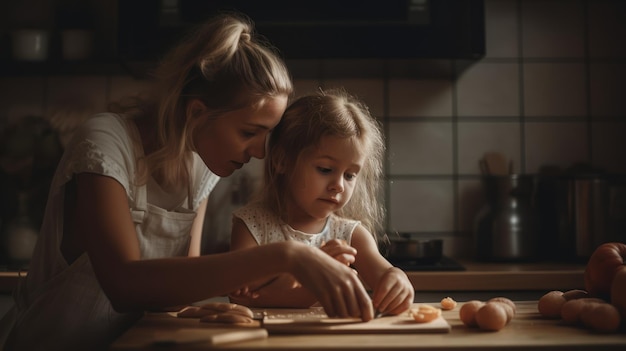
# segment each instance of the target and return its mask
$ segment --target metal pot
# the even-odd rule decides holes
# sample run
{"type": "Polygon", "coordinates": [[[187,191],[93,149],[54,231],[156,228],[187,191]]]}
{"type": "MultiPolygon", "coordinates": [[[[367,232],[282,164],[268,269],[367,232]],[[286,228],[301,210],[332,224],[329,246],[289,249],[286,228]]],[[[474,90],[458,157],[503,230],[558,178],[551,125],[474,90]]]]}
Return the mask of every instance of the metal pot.
{"type": "Polygon", "coordinates": [[[545,241],[544,245],[548,252],[543,254],[548,258],[586,262],[595,248],[604,242],[613,241],[622,241],[626,238],[625,234],[626,228],[626,177],[618,175],[594,174],[576,174],[559,176],[545,176],[540,179],[540,200],[538,209],[541,222],[541,234],[545,241]]]}
{"type": "Polygon", "coordinates": [[[412,239],[409,234],[401,234],[400,237],[389,238],[386,256],[391,262],[402,262],[415,261],[413,262],[428,264],[437,262],[442,259],[443,245],[443,239],[412,239]]]}

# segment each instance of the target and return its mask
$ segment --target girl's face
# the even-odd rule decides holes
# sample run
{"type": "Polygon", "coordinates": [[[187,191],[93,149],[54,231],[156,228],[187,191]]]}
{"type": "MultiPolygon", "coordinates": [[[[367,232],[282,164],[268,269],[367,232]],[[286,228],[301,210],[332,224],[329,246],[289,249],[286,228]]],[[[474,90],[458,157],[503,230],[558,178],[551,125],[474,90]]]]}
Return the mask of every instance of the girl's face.
{"type": "Polygon", "coordinates": [[[321,230],[323,221],[332,213],[342,208],[351,199],[358,177],[358,173],[362,168],[365,161],[365,155],[359,146],[360,145],[353,137],[349,139],[331,136],[326,136],[321,139],[319,147],[305,154],[298,163],[290,178],[288,186],[288,197],[287,206],[289,213],[288,220],[295,229],[311,232],[321,230]],[[306,223],[312,223],[317,221],[320,226],[308,227],[306,223]]]}
{"type": "Polygon", "coordinates": [[[225,113],[217,118],[200,117],[206,119],[194,130],[193,141],[197,152],[207,166],[212,172],[221,177],[228,176],[248,162],[253,157],[261,159],[265,157],[265,149],[266,139],[270,132],[279,122],[286,108],[288,100],[286,96],[279,96],[266,99],[264,104],[260,106],[252,106],[225,113]]]}

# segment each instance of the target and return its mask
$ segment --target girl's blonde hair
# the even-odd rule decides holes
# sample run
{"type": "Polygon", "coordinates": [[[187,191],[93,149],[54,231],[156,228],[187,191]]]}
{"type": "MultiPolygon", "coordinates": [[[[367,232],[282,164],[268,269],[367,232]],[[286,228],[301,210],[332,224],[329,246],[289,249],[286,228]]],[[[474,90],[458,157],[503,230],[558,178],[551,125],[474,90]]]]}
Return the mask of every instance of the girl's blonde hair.
{"type": "Polygon", "coordinates": [[[261,197],[279,216],[286,206],[284,201],[288,181],[301,156],[319,145],[323,136],[331,136],[345,138],[353,138],[366,156],[364,165],[358,175],[356,185],[351,199],[336,215],[342,217],[360,220],[365,227],[376,237],[382,228],[384,209],[379,198],[382,190],[383,160],[385,149],[384,139],[379,121],[372,117],[366,105],[343,89],[332,89],[301,97],[290,104],[279,123],[270,136],[265,164],[264,186],[261,191],[261,197]]]}
{"type": "Polygon", "coordinates": [[[164,187],[186,184],[189,176],[187,166],[194,149],[192,136],[199,119],[187,113],[187,103],[192,99],[202,100],[214,119],[227,112],[250,106],[260,106],[267,98],[279,96],[290,96],[293,90],[291,78],[285,64],[273,47],[254,32],[253,22],[246,16],[236,13],[223,13],[211,19],[191,33],[173,50],[164,59],[155,72],[155,84],[148,99],[135,99],[125,105],[120,104],[112,106],[113,112],[122,112],[131,118],[141,118],[156,115],[158,149],[141,161],[136,181],[143,185],[151,175],[157,175],[164,187]]]}

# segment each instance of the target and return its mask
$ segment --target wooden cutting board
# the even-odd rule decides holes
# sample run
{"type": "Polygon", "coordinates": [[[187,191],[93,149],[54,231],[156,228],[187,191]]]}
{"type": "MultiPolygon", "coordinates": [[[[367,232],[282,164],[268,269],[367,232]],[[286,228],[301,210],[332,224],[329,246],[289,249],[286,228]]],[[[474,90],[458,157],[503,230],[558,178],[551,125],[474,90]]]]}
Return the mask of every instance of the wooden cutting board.
{"type": "Polygon", "coordinates": [[[177,318],[175,313],[149,313],[133,327],[133,332],[122,335],[115,343],[116,348],[125,349],[142,349],[190,345],[207,347],[242,341],[267,338],[268,334],[267,329],[259,328],[259,323],[252,326],[230,325],[206,323],[201,323],[196,319],[177,318]]]}
{"type": "Polygon", "coordinates": [[[263,322],[263,327],[271,334],[342,334],[376,333],[383,334],[406,333],[448,333],[451,328],[448,322],[442,317],[427,323],[418,323],[407,313],[396,316],[384,316],[365,322],[355,318],[328,318],[321,308],[311,308],[309,309],[265,309],[266,316],[263,322]]]}

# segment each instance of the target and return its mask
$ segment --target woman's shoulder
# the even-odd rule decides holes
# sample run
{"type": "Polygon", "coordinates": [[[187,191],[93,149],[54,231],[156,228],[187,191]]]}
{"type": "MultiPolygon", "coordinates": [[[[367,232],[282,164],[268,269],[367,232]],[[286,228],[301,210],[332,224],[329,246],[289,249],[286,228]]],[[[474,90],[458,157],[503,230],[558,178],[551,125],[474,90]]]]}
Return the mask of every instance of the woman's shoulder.
{"type": "Polygon", "coordinates": [[[105,140],[109,139],[128,140],[127,135],[127,123],[123,117],[114,113],[99,113],[90,116],[78,127],[73,137],[74,143],[79,142],[84,139],[94,140],[102,142],[102,136],[106,136],[105,140]]]}
{"type": "Polygon", "coordinates": [[[72,140],[66,149],[62,162],[59,167],[59,171],[64,173],[64,179],[70,179],[73,174],[85,172],[95,173],[113,177],[119,181],[127,188],[135,169],[134,149],[132,140],[128,132],[127,125],[123,117],[112,113],[100,113],[92,116],[85,120],[72,136],[72,140]]]}
{"type": "Polygon", "coordinates": [[[109,112],[103,112],[101,113],[97,113],[90,116],[84,121],[83,126],[92,128],[105,126],[112,127],[125,128],[126,123],[124,117],[118,114],[109,112]]]}

